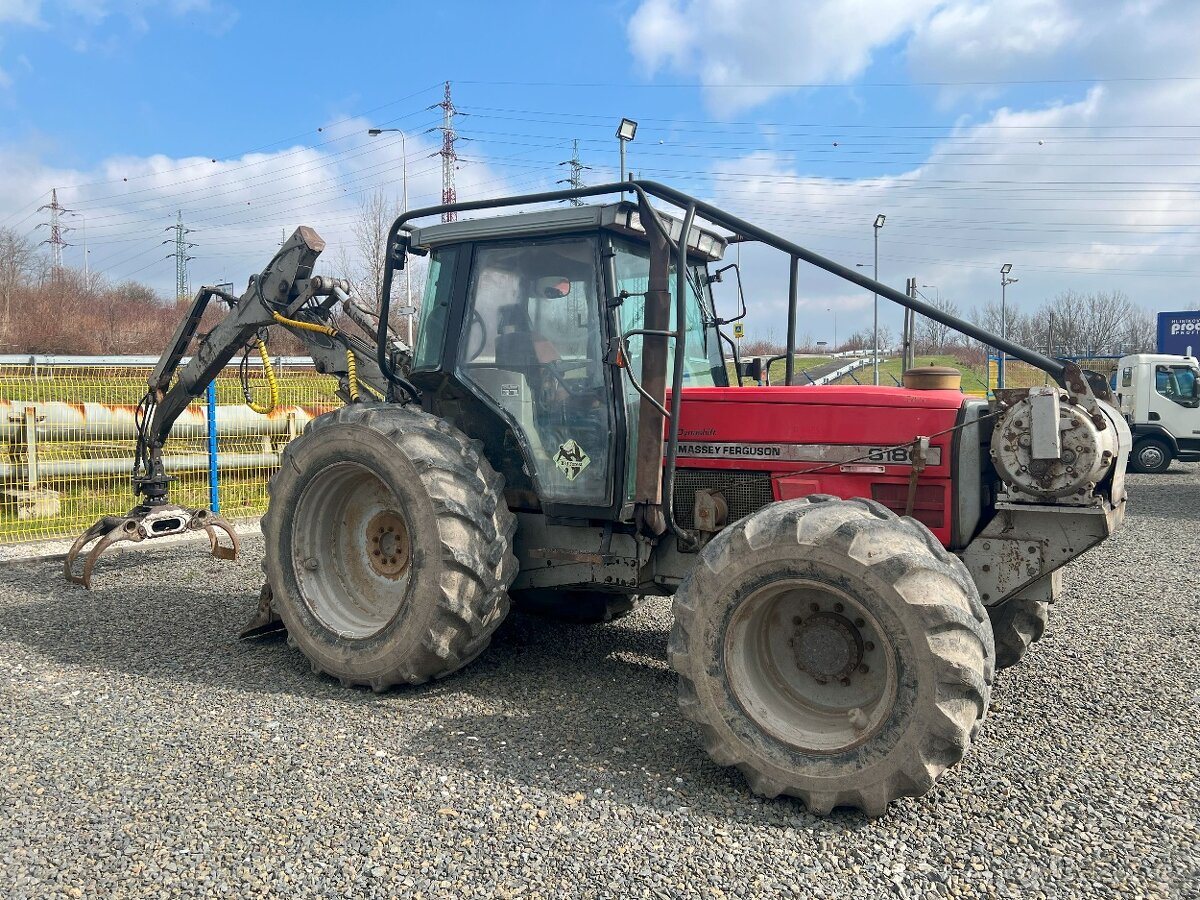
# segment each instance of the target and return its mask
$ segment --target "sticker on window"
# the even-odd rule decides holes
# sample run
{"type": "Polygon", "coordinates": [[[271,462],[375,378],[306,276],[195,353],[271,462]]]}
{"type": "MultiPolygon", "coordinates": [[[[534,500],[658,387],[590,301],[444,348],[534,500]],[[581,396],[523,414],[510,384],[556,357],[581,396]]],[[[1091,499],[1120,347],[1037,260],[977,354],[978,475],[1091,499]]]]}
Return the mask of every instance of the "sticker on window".
{"type": "Polygon", "coordinates": [[[570,481],[574,481],[589,464],[591,460],[581,446],[573,439],[569,439],[560,445],[553,459],[556,466],[565,476],[570,481]]]}
{"type": "Polygon", "coordinates": [[[520,389],[519,384],[506,383],[501,385],[500,390],[500,396],[504,398],[520,397],[520,389]]]}

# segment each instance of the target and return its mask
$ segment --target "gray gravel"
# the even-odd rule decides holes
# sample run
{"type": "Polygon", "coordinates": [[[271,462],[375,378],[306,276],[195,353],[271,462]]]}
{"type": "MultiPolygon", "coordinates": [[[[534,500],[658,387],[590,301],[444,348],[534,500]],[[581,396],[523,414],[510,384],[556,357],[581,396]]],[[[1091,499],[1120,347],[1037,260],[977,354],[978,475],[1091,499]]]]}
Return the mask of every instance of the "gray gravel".
{"type": "Polygon", "coordinates": [[[489,651],[466,672],[435,685],[377,696],[319,679],[282,639],[239,644],[233,635],[254,608],[261,540],[250,537],[242,564],[215,563],[196,548],[132,551],[106,559],[93,594],[64,586],[58,561],[9,560],[0,567],[0,893],[12,897],[260,895],[494,897],[853,897],[1040,896],[1200,897],[1200,692],[1197,582],[1200,554],[1200,468],[1178,465],[1168,475],[1132,477],[1132,516],[1123,534],[1069,569],[1066,599],[1053,610],[1049,631],[1021,666],[999,676],[981,743],[927,797],[898,803],[877,822],[847,812],[816,820],[796,801],[765,802],[749,794],[740,776],[710,763],[677,712],[664,648],[670,609],[664,601],[608,627],[563,626],[514,615],[489,651]]]}

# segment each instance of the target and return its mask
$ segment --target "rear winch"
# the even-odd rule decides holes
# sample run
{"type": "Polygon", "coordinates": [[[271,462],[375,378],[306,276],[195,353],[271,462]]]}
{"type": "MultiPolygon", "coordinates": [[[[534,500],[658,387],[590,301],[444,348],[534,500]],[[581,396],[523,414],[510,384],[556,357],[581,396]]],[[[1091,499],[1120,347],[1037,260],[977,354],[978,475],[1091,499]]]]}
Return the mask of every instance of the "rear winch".
{"type": "Polygon", "coordinates": [[[1106,406],[1098,403],[1092,414],[1057,386],[998,392],[998,398],[1005,407],[993,433],[990,454],[998,473],[1012,493],[1038,498],[1077,498],[1086,501],[1110,470],[1118,451],[1118,431],[1106,406]]]}

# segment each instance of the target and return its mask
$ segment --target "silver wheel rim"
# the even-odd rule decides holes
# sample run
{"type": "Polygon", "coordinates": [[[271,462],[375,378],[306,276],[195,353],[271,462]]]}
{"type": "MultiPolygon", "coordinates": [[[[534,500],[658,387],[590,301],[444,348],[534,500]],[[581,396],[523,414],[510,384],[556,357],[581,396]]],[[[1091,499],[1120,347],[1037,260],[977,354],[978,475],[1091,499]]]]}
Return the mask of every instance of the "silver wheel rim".
{"type": "Polygon", "coordinates": [[[410,528],[396,496],[373,471],[358,463],[344,462],[325,467],[313,477],[303,491],[297,505],[292,552],[294,569],[303,602],[324,627],[346,638],[363,639],[378,633],[395,618],[403,603],[411,571],[412,548],[410,528]]]}
{"type": "Polygon", "coordinates": [[[782,579],[755,591],[737,606],[726,633],[725,658],[728,682],[738,703],[760,728],[779,741],[804,752],[822,754],[842,753],[866,742],[883,726],[895,705],[897,680],[894,648],[876,618],[854,598],[832,586],[811,579],[782,579]]]}
{"type": "Polygon", "coordinates": [[[1164,459],[1164,455],[1160,448],[1154,445],[1148,445],[1139,450],[1139,458],[1143,467],[1152,469],[1161,466],[1164,459]]]}

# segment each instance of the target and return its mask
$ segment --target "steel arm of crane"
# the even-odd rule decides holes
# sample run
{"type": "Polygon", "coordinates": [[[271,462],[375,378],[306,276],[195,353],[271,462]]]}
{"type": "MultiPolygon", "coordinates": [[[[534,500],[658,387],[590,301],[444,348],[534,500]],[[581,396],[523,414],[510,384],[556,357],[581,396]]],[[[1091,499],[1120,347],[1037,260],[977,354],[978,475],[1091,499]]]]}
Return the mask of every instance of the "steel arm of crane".
{"type": "MultiPolygon", "coordinates": [[[[210,287],[202,287],[148,380],[154,404],[145,432],[145,471],[135,474],[135,490],[151,503],[164,501],[167,481],[160,454],[175,421],[246,344],[264,327],[279,324],[276,313],[288,320],[326,326],[331,305],[347,297],[345,282],[311,275],[317,258],[326,244],[311,228],[300,226],[261,273],[251,278],[246,292],[238,299],[210,287]],[[214,296],[225,300],[232,308],[211,332],[201,338],[191,359],[181,370],[178,365],[197,330],[205,309],[214,296]],[[309,304],[318,298],[325,298],[314,307],[309,304]]],[[[344,399],[349,399],[347,350],[354,352],[357,363],[357,380],[383,395],[387,383],[378,368],[374,346],[343,332],[336,336],[283,323],[283,327],[301,339],[314,361],[315,370],[340,377],[344,399]]]]}

